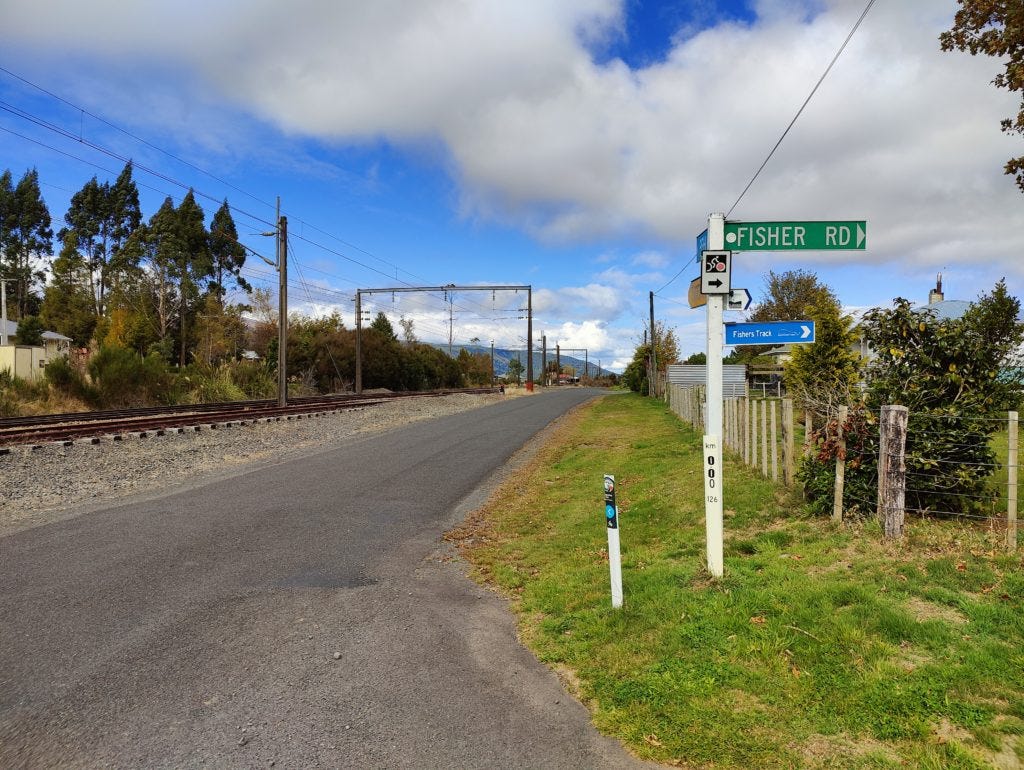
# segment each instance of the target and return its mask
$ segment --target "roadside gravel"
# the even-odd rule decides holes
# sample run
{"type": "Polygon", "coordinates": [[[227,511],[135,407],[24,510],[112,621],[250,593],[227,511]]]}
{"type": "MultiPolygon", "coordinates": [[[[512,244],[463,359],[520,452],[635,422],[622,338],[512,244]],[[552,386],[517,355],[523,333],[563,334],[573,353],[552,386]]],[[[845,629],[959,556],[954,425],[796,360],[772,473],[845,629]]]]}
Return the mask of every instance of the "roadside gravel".
{"type": "Polygon", "coordinates": [[[371,407],[297,420],[254,424],[144,438],[129,438],[115,442],[108,438],[95,445],[83,440],[68,447],[53,444],[34,450],[28,447],[16,448],[0,458],[0,536],[75,516],[124,498],[153,495],[168,488],[194,484],[339,445],[362,434],[382,432],[410,422],[430,419],[484,406],[512,396],[508,394],[468,394],[394,401],[371,407]]]}

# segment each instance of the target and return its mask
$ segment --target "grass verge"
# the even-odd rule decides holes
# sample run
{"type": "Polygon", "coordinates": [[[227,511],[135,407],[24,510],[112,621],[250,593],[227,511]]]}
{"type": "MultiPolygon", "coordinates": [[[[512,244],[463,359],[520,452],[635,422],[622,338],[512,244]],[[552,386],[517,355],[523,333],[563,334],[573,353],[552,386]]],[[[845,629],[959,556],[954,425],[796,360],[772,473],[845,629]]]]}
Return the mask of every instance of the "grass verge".
{"type": "Polygon", "coordinates": [[[570,416],[532,463],[496,491],[486,506],[450,535],[472,565],[473,576],[504,591],[518,615],[521,639],[587,704],[600,731],[620,739],[638,756],[683,767],[960,768],[1019,767],[1024,754],[1024,576],[1020,557],[1002,553],[998,534],[948,522],[911,521],[903,543],[886,545],[872,521],[836,526],[803,514],[799,502],[737,462],[725,462],[725,578],[714,581],[705,570],[700,438],[657,402],[626,394],[604,398],[570,416]],[[615,474],[620,511],[625,605],[619,612],[611,609],[601,486],[603,473],[615,474]]]}

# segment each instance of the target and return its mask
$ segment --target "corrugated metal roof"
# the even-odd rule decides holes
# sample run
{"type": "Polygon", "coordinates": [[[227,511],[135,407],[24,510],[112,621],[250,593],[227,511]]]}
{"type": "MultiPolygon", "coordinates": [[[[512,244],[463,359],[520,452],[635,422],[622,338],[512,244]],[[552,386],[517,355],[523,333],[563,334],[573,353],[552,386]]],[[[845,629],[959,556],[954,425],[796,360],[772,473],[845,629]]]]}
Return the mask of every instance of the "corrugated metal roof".
{"type": "MultiPolygon", "coordinates": [[[[668,383],[685,387],[706,386],[706,365],[683,365],[668,365],[668,383]]],[[[746,365],[723,365],[723,395],[727,398],[747,396],[746,365]]]]}

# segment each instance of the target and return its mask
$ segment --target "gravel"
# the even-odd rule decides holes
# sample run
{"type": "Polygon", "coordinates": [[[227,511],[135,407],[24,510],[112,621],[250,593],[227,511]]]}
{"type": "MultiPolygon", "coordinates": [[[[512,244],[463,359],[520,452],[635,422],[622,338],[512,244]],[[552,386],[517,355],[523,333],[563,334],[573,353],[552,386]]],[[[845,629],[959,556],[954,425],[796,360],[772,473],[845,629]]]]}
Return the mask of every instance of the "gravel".
{"type": "Polygon", "coordinates": [[[156,495],[165,490],[242,472],[263,464],[280,461],[339,445],[357,435],[382,432],[410,422],[435,418],[496,403],[512,394],[462,394],[439,397],[403,399],[374,406],[300,419],[242,425],[140,438],[127,436],[120,442],[107,437],[94,445],[83,439],[69,446],[50,444],[39,448],[15,447],[0,457],[0,536],[75,516],[124,498],[156,495]]]}

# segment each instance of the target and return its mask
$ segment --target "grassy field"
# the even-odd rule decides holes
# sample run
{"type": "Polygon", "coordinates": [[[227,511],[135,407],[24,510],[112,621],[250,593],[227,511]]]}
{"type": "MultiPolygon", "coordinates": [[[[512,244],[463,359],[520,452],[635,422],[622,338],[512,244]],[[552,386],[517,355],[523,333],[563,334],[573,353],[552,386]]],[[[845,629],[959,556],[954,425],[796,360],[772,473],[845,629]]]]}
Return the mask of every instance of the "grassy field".
{"type": "Polygon", "coordinates": [[[911,521],[902,544],[883,544],[878,527],[870,522],[835,525],[803,514],[800,501],[726,457],[725,578],[714,581],[705,570],[700,438],[676,420],[662,404],[628,394],[604,398],[567,419],[544,451],[452,536],[471,563],[474,576],[508,594],[519,617],[521,639],[587,704],[599,729],[622,740],[636,755],[683,767],[940,768],[1019,767],[1024,754],[1024,576],[1020,557],[1002,552],[998,533],[959,524],[911,521]],[[625,606],[611,609],[602,497],[602,474],[615,474],[620,511],[625,606]]]}

